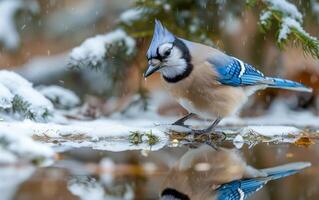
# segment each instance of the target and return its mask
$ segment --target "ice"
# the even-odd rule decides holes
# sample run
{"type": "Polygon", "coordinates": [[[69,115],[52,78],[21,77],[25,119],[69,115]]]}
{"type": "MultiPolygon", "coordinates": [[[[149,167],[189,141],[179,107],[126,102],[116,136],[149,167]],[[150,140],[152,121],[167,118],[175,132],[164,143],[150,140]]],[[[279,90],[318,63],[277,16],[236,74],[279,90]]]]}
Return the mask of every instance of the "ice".
{"type": "Polygon", "coordinates": [[[44,86],[39,88],[40,93],[41,93],[52,102],[59,108],[68,109],[76,106],[79,105],[80,101],[79,97],[72,91],[59,86],[53,85],[49,86],[44,86]]]}

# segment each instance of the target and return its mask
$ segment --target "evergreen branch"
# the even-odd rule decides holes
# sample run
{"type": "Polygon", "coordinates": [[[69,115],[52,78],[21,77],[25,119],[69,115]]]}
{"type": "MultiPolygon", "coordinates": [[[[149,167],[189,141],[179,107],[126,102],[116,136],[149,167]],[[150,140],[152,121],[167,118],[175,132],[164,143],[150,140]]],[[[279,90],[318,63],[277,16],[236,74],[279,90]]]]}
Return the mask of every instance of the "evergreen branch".
{"type": "MultiPolygon", "coordinates": [[[[285,0],[276,1],[272,0],[258,0],[263,5],[263,9],[261,13],[260,18],[259,24],[263,32],[269,31],[274,25],[277,30],[277,44],[280,48],[284,48],[287,45],[288,41],[293,41],[297,45],[301,45],[305,53],[310,55],[319,59],[319,40],[311,35],[303,29],[302,24],[303,20],[301,14],[294,5],[285,0]]],[[[256,6],[256,2],[253,0],[248,0],[246,4],[256,6]]]]}

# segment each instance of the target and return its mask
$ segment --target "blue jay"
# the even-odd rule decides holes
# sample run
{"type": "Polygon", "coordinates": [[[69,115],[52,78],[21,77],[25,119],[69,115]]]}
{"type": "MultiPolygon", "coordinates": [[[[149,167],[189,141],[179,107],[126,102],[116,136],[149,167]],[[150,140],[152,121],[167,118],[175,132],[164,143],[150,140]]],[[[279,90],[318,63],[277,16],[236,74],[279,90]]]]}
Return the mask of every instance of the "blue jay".
{"type": "Polygon", "coordinates": [[[232,200],[242,200],[247,199],[253,194],[263,187],[268,181],[279,179],[296,173],[305,168],[310,166],[311,164],[307,162],[299,162],[291,163],[271,168],[258,170],[246,164],[240,153],[235,149],[227,149],[223,148],[215,149],[207,145],[203,145],[196,149],[192,149],[185,153],[172,168],[164,180],[160,189],[161,200],[232,200]]]}
{"type": "Polygon", "coordinates": [[[195,115],[195,114],[202,118],[215,120],[208,128],[201,130],[192,130],[198,134],[212,132],[215,126],[225,117],[236,113],[247,100],[249,96],[258,90],[268,88],[277,88],[293,90],[311,93],[312,89],[306,87],[302,84],[288,80],[264,76],[263,74],[252,66],[244,62],[239,59],[225,54],[217,49],[177,37],[170,32],[157,20],[155,20],[155,28],[152,40],[149,48],[147,52],[148,67],[143,76],[147,77],[157,71],[161,73],[164,86],[178,101],[189,113],[189,114],[178,120],[173,124],[187,127],[184,122],[195,115]]]}

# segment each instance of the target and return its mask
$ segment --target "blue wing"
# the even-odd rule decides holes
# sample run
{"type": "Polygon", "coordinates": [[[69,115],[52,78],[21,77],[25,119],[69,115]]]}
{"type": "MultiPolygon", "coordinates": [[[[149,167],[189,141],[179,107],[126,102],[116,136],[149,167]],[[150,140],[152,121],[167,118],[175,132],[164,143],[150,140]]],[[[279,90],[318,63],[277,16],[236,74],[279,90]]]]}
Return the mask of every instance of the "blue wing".
{"type": "Polygon", "coordinates": [[[259,179],[246,179],[234,181],[223,185],[217,190],[218,196],[217,200],[242,200],[246,199],[254,193],[260,189],[267,183],[268,179],[262,178],[264,179],[257,180],[259,179]]]}
{"type": "Polygon", "coordinates": [[[226,85],[237,86],[253,85],[260,84],[266,84],[267,80],[265,76],[259,71],[252,66],[246,63],[245,63],[238,59],[233,57],[229,57],[226,59],[222,59],[222,63],[220,59],[213,58],[209,59],[208,58],[208,62],[212,64],[218,74],[218,81],[221,83],[226,85]]]}
{"type": "Polygon", "coordinates": [[[300,162],[298,163],[293,163],[275,167],[262,170],[261,171],[266,173],[268,177],[252,178],[237,180],[222,185],[216,190],[218,195],[216,200],[243,200],[248,198],[254,193],[261,189],[268,181],[273,180],[279,179],[296,173],[305,168],[310,166],[312,164],[305,162],[300,162]]]}

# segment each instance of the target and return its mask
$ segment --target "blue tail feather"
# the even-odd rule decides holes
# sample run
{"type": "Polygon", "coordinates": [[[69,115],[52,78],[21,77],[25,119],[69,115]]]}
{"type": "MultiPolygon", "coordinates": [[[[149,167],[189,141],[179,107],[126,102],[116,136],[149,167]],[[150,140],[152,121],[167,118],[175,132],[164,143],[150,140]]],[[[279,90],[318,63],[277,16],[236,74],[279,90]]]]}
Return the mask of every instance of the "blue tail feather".
{"type": "Polygon", "coordinates": [[[221,185],[217,190],[218,195],[217,200],[243,200],[249,198],[252,194],[256,192],[264,186],[269,181],[278,179],[292,175],[307,167],[311,166],[311,163],[305,162],[299,162],[295,163],[292,163],[271,168],[263,169],[259,171],[263,172],[267,174],[265,177],[249,178],[238,180],[232,181],[232,182],[221,185]]]}
{"type": "Polygon", "coordinates": [[[307,87],[304,85],[300,83],[289,80],[278,78],[266,77],[266,79],[268,87],[273,88],[278,88],[291,90],[307,92],[312,92],[312,89],[307,87]]]}

